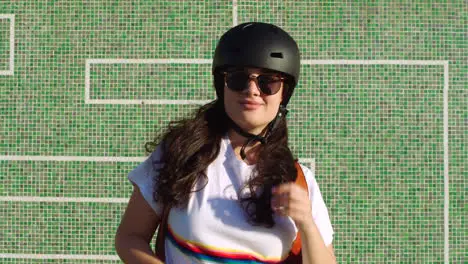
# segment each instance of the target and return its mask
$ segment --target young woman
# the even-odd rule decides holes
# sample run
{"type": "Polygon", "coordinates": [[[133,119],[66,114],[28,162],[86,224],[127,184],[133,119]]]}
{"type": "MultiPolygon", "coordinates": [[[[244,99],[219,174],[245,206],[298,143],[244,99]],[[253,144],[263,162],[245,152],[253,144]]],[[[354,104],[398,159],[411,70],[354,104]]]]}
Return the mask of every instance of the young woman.
{"type": "Polygon", "coordinates": [[[115,242],[117,253],[125,263],[287,263],[336,263],[332,244],[333,230],[326,207],[313,174],[306,166],[296,167],[294,158],[289,148],[286,118],[287,111],[286,107],[298,82],[300,66],[300,58],[298,46],[291,36],[280,28],[271,24],[254,22],[241,24],[227,31],[221,38],[216,48],[213,63],[213,76],[217,97],[215,101],[201,107],[193,116],[170,125],[162,136],[155,139],[149,158],[129,173],[128,177],[135,187],[117,232],[115,242]],[[150,247],[150,242],[161,221],[165,219],[164,256],[157,256],[150,247]],[[297,235],[301,238],[301,251],[293,261],[291,250],[297,235]],[[299,171],[303,171],[307,188],[303,188],[295,183],[299,171]]]}

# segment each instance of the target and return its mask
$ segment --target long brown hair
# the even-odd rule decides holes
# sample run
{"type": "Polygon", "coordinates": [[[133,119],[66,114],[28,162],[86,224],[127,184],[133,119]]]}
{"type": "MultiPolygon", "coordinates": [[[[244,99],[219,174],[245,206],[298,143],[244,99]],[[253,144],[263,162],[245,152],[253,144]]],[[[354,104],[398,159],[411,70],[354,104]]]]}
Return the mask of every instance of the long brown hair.
{"type": "MultiPolygon", "coordinates": [[[[207,180],[206,169],[219,154],[222,137],[226,134],[229,128],[229,119],[224,109],[223,101],[218,99],[201,107],[191,116],[171,123],[162,135],[156,136],[154,140],[147,143],[147,151],[152,151],[156,145],[161,144],[162,150],[162,160],[156,162],[164,164],[162,168],[158,168],[159,173],[154,180],[155,187],[153,195],[155,201],[167,207],[181,206],[186,205],[195,186],[199,180],[207,180]]],[[[295,181],[297,172],[294,163],[294,158],[288,146],[288,131],[285,117],[282,117],[276,128],[269,136],[266,144],[261,144],[256,165],[253,172],[254,176],[243,187],[249,189],[248,196],[240,197],[239,201],[245,212],[248,220],[251,224],[272,227],[274,223],[271,207],[271,188],[280,183],[295,181]]]]}

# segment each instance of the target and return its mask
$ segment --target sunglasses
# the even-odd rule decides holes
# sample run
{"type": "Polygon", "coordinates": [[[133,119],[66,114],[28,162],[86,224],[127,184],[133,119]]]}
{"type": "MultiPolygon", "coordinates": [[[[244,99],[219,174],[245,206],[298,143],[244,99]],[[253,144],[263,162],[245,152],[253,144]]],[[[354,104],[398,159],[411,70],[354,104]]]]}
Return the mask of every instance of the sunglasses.
{"type": "Polygon", "coordinates": [[[286,79],[276,74],[268,73],[261,74],[255,77],[247,72],[243,71],[232,71],[224,73],[225,79],[225,85],[233,91],[239,92],[244,90],[248,87],[250,80],[253,80],[259,88],[262,93],[266,95],[274,95],[280,90],[282,82],[286,79]]]}

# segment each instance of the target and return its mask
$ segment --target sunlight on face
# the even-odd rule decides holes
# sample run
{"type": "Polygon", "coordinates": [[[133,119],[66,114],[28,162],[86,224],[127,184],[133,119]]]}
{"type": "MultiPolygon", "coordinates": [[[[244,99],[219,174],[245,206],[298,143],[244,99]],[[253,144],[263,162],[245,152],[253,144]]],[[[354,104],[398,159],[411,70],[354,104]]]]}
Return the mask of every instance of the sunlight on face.
{"type": "MultiPolygon", "coordinates": [[[[227,87],[227,85],[224,86],[224,104],[226,112],[231,119],[244,130],[254,134],[259,134],[275,117],[283,98],[283,83],[281,82],[281,88],[276,94],[270,95],[262,93],[254,80],[250,79],[244,90],[240,91],[234,91],[227,87]]],[[[251,77],[256,77],[263,72],[259,69],[250,68],[245,71],[249,73],[251,77]]]]}

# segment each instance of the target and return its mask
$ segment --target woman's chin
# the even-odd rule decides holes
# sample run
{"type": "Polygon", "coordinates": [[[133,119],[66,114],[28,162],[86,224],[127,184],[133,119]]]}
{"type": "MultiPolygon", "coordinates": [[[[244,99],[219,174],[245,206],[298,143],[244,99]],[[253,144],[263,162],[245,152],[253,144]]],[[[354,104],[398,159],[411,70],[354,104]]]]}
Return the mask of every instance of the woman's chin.
{"type": "Polygon", "coordinates": [[[259,134],[264,129],[267,124],[265,124],[265,123],[255,119],[244,119],[239,124],[243,130],[248,131],[253,134],[259,134]]]}

